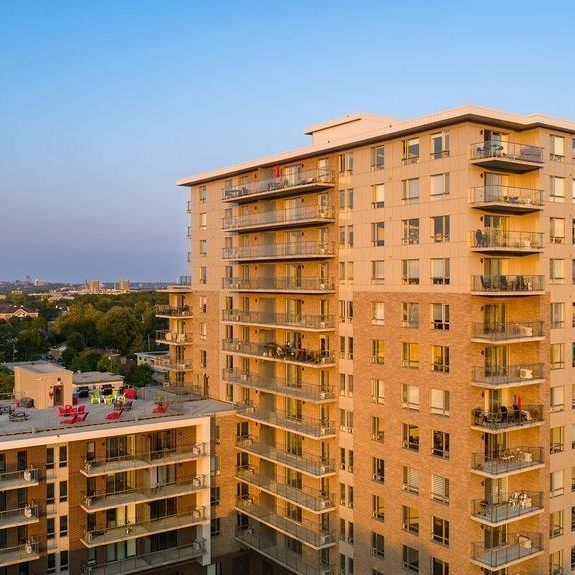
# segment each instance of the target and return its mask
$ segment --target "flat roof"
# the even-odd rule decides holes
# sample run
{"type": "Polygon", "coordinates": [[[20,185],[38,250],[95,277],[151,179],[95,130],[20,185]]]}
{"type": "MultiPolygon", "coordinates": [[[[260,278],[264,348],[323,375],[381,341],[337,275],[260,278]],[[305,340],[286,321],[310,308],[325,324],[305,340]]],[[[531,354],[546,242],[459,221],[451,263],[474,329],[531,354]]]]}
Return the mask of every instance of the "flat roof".
{"type": "MultiPolygon", "coordinates": [[[[275,165],[369,143],[398,137],[420,131],[467,121],[481,122],[496,127],[505,127],[519,131],[541,127],[545,127],[575,133],[575,122],[539,114],[525,115],[514,114],[475,105],[466,105],[407,120],[393,120],[391,125],[385,125],[387,117],[381,116],[384,126],[378,129],[356,134],[322,144],[310,145],[260,158],[255,160],[235,164],[214,170],[199,173],[195,175],[177,180],[178,186],[189,186],[264,167],[271,167],[275,165]]],[[[307,129],[307,133],[313,133],[313,129],[323,129],[346,121],[341,119],[320,123],[307,129]]],[[[357,114],[349,117],[351,121],[364,117],[373,120],[378,116],[365,114],[357,114]]]]}
{"type": "Polygon", "coordinates": [[[100,372],[95,371],[91,372],[84,372],[74,373],[72,379],[74,384],[79,386],[84,385],[90,385],[98,383],[115,382],[123,382],[124,378],[122,375],[115,374],[108,372],[100,372]]]}
{"type": "Polygon", "coordinates": [[[45,361],[31,361],[27,362],[7,362],[3,364],[7,369],[14,372],[15,368],[17,368],[37,374],[46,375],[62,373],[68,373],[67,369],[59,365],[45,361]]]}

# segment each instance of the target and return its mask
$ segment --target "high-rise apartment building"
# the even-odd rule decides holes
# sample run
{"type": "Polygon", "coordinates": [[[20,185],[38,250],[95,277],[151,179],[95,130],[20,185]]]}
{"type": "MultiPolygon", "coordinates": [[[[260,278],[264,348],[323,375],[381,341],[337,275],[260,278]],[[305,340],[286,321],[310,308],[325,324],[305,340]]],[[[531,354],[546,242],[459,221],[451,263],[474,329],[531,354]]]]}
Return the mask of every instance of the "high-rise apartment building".
{"type": "Polygon", "coordinates": [[[202,393],[236,404],[238,421],[232,435],[221,441],[236,444],[236,542],[257,552],[264,563],[302,574],[534,575],[568,573],[574,563],[575,488],[574,347],[575,123],[542,116],[523,116],[468,106],[406,121],[367,115],[349,116],[309,128],[310,146],[182,179],[177,183],[189,189],[191,283],[170,295],[170,328],[165,337],[175,368],[168,373],[176,386],[192,385],[202,393]]]}

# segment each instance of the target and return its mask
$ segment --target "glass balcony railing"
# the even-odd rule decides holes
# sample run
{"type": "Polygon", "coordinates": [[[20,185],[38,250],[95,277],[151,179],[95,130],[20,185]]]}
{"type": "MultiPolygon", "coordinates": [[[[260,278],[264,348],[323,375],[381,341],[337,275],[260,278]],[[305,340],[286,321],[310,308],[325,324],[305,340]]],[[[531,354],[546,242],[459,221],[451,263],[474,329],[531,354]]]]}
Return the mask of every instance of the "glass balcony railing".
{"type": "Polygon", "coordinates": [[[471,204],[478,208],[485,207],[495,208],[499,210],[512,212],[533,211],[543,209],[545,205],[544,194],[543,190],[515,187],[495,185],[478,187],[472,189],[471,198],[471,204]]]}
{"type": "Polygon", "coordinates": [[[231,322],[249,324],[271,325],[297,329],[304,329],[325,330],[334,328],[334,315],[312,315],[280,313],[271,313],[259,311],[247,311],[236,309],[222,310],[222,320],[225,322],[231,322]]]}
{"type": "Polygon", "coordinates": [[[267,259],[286,258],[290,259],[309,258],[320,258],[333,257],[335,253],[335,247],[333,242],[301,241],[299,242],[277,243],[239,247],[229,247],[223,248],[222,258],[226,260],[250,260],[267,259]]]}
{"type": "Polygon", "coordinates": [[[544,162],[544,149],[540,147],[529,144],[505,141],[501,140],[485,140],[471,145],[471,160],[476,164],[497,169],[497,168],[509,171],[520,172],[529,171],[541,167],[544,162]]]}
{"type": "Polygon", "coordinates": [[[31,469],[7,472],[0,474],[0,491],[7,491],[9,490],[30,487],[38,484],[39,480],[39,469],[35,468],[29,468],[31,469]]]}
{"type": "Polygon", "coordinates": [[[543,422],[543,405],[517,405],[509,406],[500,405],[497,410],[490,411],[476,408],[472,412],[472,426],[484,429],[493,430],[497,431],[502,430],[506,431],[512,428],[522,427],[537,424],[543,422]]]}
{"type": "Polygon", "coordinates": [[[528,253],[542,251],[544,247],[543,242],[543,234],[539,232],[517,231],[506,231],[487,228],[482,230],[480,229],[470,233],[470,246],[476,251],[490,252],[491,251],[501,251],[523,253],[528,253]]]}
{"type": "Polygon", "coordinates": [[[522,560],[526,560],[532,556],[543,552],[542,536],[540,533],[522,532],[513,533],[508,535],[508,543],[492,547],[488,547],[482,542],[472,544],[472,558],[474,562],[490,570],[501,569],[510,564],[515,564],[522,560]]]}
{"type": "Polygon", "coordinates": [[[156,330],[156,341],[160,343],[173,344],[186,344],[193,343],[193,333],[182,333],[174,332],[167,330],[156,330]]]}
{"type": "Polygon", "coordinates": [[[312,401],[332,400],[336,397],[332,386],[318,385],[289,380],[273,376],[264,376],[257,373],[243,371],[238,369],[224,369],[222,373],[224,381],[273,393],[290,396],[312,401]]]}
{"type": "Polygon", "coordinates": [[[227,230],[238,230],[251,228],[270,227],[275,227],[293,225],[298,225],[317,222],[321,224],[334,221],[334,211],[332,206],[305,206],[290,209],[266,212],[261,212],[228,218],[224,218],[222,222],[222,229],[227,230]]]}
{"type": "Polygon", "coordinates": [[[472,276],[472,291],[484,293],[496,293],[520,295],[529,295],[535,292],[542,292],[544,289],[544,275],[480,275],[478,276],[472,276]]]}
{"type": "Polygon", "coordinates": [[[285,446],[280,445],[274,446],[262,441],[260,441],[251,436],[243,436],[237,438],[236,447],[244,451],[248,452],[275,463],[279,463],[287,467],[318,477],[335,474],[335,461],[331,458],[321,457],[320,455],[301,451],[295,451],[290,450],[285,446]]]}
{"type": "Polygon", "coordinates": [[[283,195],[292,191],[312,191],[318,189],[323,189],[333,187],[335,180],[335,176],[332,170],[319,169],[315,170],[304,171],[296,174],[289,174],[277,176],[244,184],[234,187],[227,187],[222,190],[222,199],[225,201],[234,201],[249,200],[253,197],[262,197],[283,195]]]}
{"type": "Polygon", "coordinates": [[[472,459],[472,469],[488,476],[499,476],[522,471],[535,467],[540,466],[544,463],[542,447],[533,447],[517,446],[489,454],[481,453],[474,453],[472,459]]]}
{"type": "Polygon", "coordinates": [[[240,480],[276,495],[286,500],[308,509],[314,512],[323,512],[335,509],[335,498],[333,493],[307,487],[296,487],[282,483],[280,483],[269,477],[259,469],[253,466],[243,466],[236,469],[236,477],[240,480]]]}
{"type": "Polygon", "coordinates": [[[331,546],[335,544],[336,540],[334,532],[323,530],[319,524],[315,528],[311,527],[309,521],[304,525],[283,515],[280,515],[273,510],[266,507],[258,501],[258,499],[252,496],[238,497],[236,503],[236,507],[239,511],[264,523],[271,527],[279,530],[285,534],[304,543],[309,546],[316,548],[322,548],[331,546]]]}
{"type": "Polygon", "coordinates": [[[12,527],[22,526],[39,521],[39,508],[37,504],[31,503],[21,508],[2,511],[0,511],[0,529],[6,529],[12,527]]]}
{"type": "Polygon", "coordinates": [[[223,283],[223,289],[243,291],[267,291],[290,292],[329,292],[335,289],[333,278],[309,277],[275,277],[243,278],[224,278],[223,283]]]}
{"type": "Polygon", "coordinates": [[[157,368],[173,371],[184,372],[193,370],[195,364],[190,360],[176,360],[175,358],[165,357],[156,357],[150,363],[157,368]]]}
{"type": "Polygon", "coordinates": [[[489,387],[494,387],[510,385],[520,385],[532,383],[545,378],[545,365],[540,362],[535,364],[516,364],[512,365],[482,366],[474,366],[472,372],[472,380],[475,384],[482,385],[489,387]]]}
{"type": "Polygon", "coordinates": [[[5,567],[21,563],[33,561],[39,558],[40,554],[40,546],[38,540],[31,539],[24,544],[11,547],[4,547],[0,548],[0,567],[5,567]]]}
{"type": "Polygon", "coordinates": [[[189,306],[180,306],[160,305],[156,305],[156,315],[160,317],[169,317],[192,318],[193,316],[193,312],[189,306]]]}
{"type": "Polygon", "coordinates": [[[509,522],[544,509],[543,492],[517,491],[511,494],[508,499],[501,501],[496,501],[489,499],[474,500],[472,503],[473,508],[472,513],[473,517],[483,522],[494,524],[501,524],[509,522]]]}
{"type": "Polygon", "coordinates": [[[539,321],[533,322],[520,322],[498,323],[474,323],[472,330],[472,338],[475,339],[485,340],[491,343],[500,342],[505,342],[511,340],[526,340],[543,337],[543,322],[539,321]]]}
{"type": "Polygon", "coordinates": [[[282,346],[275,343],[265,343],[267,344],[231,339],[227,339],[222,341],[222,350],[228,352],[242,353],[241,354],[285,361],[291,363],[298,363],[317,367],[332,365],[335,363],[334,355],[329,351],[320,351],[304,349],[297,349],[287,345],[282,346]]]}

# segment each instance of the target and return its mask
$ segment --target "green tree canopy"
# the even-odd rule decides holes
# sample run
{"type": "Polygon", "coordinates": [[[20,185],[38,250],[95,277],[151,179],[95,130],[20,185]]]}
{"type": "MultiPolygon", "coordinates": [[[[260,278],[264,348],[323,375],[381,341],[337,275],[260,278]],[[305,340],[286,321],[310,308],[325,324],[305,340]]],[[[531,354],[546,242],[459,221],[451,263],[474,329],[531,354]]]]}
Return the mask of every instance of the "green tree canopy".
{"type": "Polygon", "coordinates": [[[104,344],[119,351],[123,355],[128,355],[141,348],[142,343],[141,324],[135,313],[132,309],[118,306],[115,306],[106,312],[106,314],[98,321],[98,327],[104,344]]]}

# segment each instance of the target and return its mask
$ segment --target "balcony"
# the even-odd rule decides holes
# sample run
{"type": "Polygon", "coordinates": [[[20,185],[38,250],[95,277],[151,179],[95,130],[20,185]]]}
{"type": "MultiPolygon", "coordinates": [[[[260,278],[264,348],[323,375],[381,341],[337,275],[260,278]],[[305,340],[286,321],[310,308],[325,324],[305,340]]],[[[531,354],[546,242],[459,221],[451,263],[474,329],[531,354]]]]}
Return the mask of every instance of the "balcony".
{"type": "Polygon", "coordinates": [[[285,466],[309,475],[316,477],[323,477],[336,474],[334,459],[322,457],[316,454],[306,453],[303,452],[295,453],[288,452],[286,446],[273,446],[261,441],[257,441],[252,436],[237,437],[236,447],[241,450],[252,454],[275,463],[279,463],[285,466]]]}
{"type": "Polygon", "coordinates": [[[472,284],[471,291],[477,295],[498,296],[502,297],[517,296],[544,295],[544,276],[540,275],[495,275],[491,276],[483,275],[478,276],[472,276],[472,284]]]}
{"type": "Polygon", "coordinates": [[[543,238],[543,234],[539,232],[515,231],[506,231],[489,228],[482,230],[479,229],[470,233],[470,244],[472,251],[479,253],[495,255],[515,255],[517,256],[530,255],[543,252],[544,248],[543,238]]]}
{"type": "Polygon", "coordinates": [[[230,231],[244,231],[275,228],[283,228],[292,226],[321,225],[335,221],[334,211],[332,206],[312,206],[314,205],[278,211],[253,213],[246,215],[228,218],[224,218],[222,222],[222,229],[230,231]]]}
{"type": "Polygon", "coordinates": [[[239,416],[250,420],[259,422],[272,427],[289,430],[296,433],[314,438],[322,438],[336,436],[335,426],[333,421],[328,421],[302,415],[291,415],[286,412],[278,410],[268,410],[261,408],[257,408],[252,405],[246,404],[241,404],[237,411],[239,416]]]}
{"type": "Polygon", "coordinates": [[[314,489],[307,487],[297,488],[283,483],[279,483],[263,474],[256,468],[252,466],[238,467],[236,473],[236,479],[257,487],[262,490],[305,508],[313,513],[321,513],[335,509],[335,499],[332,493],[325,492],[319,489],[314,489]]]}
{"type": "Polygon", "coordinates": [[[275,277],[243,278],[235,277],[223,279],[222,288],[227,290],[250,292],[304,293],[315,294],[331,293],[335,290],[333,278],[307,277],[275,277]]]}
{"type": "Polygon", "coordinates": [[[275,511],[258,504],[257,499],[250,496],[237,498],[235,507],[239,511],[277,530],[290,537],[298,540],[306,545],[315,549],[323,549],[334,545],[336,541],[334,533],[322,530],[318,524],[315,529],[303,525],[282,515],[277,514],[275,511]]]}
{"type": "Polygon", "coordinates": [[[6,567],[22,563],[28,563],[40,559],[40,552],[39,541],[31,540],[24,544],[12,547],[0,548],[0,567],[6,567]]]}
{"type": "Polygon", "coordinates": [[[225,260],[244,261],[283,260],[320,259],[332,258],[335,254],[335,247],[333,242],[299,241],[301,242],[278,243],[274,243],[241,247],[233,247],[223,248],[222,258],[225,260]]]}
{"type": "Polygon", "coordinates": [[[128,540],[192,526],[209,520],[209,514],[205,507],[198,507],[186,511],[176,515],[161,517],[151,520],[134,523],[128,523],[124,525],[96,530],[87,531],[81,539],[82,543],[88,548],[115,543],[122,541],[128,540]]]}
{"type": "Polygon", "coordinates": [[[141,452],[103,459],[97,460],[86,461],[83,468],[79,469],[86,477],[92,477],[100,475],[107,475],[121,472],[177,463],[181,463],[187,461],[192,461],[198,458],[209,454],[208,443],[199,443],[197,444],[180,446],[176,448],[170,448],[157,451],[147,452],[141,452]]]}
{"type": "Polygon", "coordinates": [[[494,389],[499,388],[539,384],[545,382],[545,364],[538,363],[536,364],[523,364],[492,366],[493,367],[477,366],[473,367],[471,379],[473,385],[494,389]]]}
{"type": "Polygon", "coordinates": [[[288,345],[282,346],[275,343],[265,343],[267,344],[231,339],[222,340],[222,351],[230,352],[248,356],[263,357],[271,361],[275,361],[300,364],[320,368],[333,366],[335,363],[334,355],[329,351],[320,351],[304,349],[296,349],[288,345]]]}
{"type": "Polygon", "coordinates": [[[193,291],[192,286],[192,281],[191,276],[180,276],[178,282],[174,284],[170,285],[163,289],[157,290],[161,292],[174,293],[189,293],[193,291]]]}
{"type": "Polygon", "coordinates": [[[507,406],[501,405],[498,410],[490,411],[485,411],[481,409],[476,409],[472,410],[472,428],[481,431],[493,432],[510,431],[517,428],[532,427],[540,424],[544,421],[543,416],[543,405],[507,406]]]}
{"type": "Polygon", "coordinates": [[[485,343],[494,345],[516,343],[534,341],[539,341],[544,339],[543,326],[543,322],[539,321],[534,322],[484,323],[473,323],[472,334],[472,342],[485,343]]]}
{"type": "Polygon", "coordinates": [[[483,476],[494,478],[513,475],[526,471],[530,471],[542,467],[544,463],[542,447],[526,447],[520,446],[503,450],[497,453],[487,455],[484,453],[474,453],[472,461],[472,470],[476,473],[483,476]]]}
{"type": "Polygon", "coordinates": [[[336,398],[332,386],[324,386],[288,380],[273,376],[265,376],[255,373],[243,371],[236,369],[224,369],[222,373],[224,381],[268,392],[315,402],[328,401],[332,401],[336,398]]]}
{"type": "Polygon", "coordinates": [[[473,501],[472,518],[484,524],[496,527],[528,516],[543,512],[544,508],[543,497],[543,492],[537,492],[517,491],[510,496],[508,500],[495,502],[487,499],[473,501]]]}
{"type": "Polygon", "coordinates": [[[529,144],[504,141],[500,140],[488,140],[477,143],[471,145],[471,164],[487,169],[516,173],[525,173],[539,169],[544,165],[544,149],[540,147],[529,144]]]}
{"type": "Polygon", "coordinates": [[[82,575],[120,575],[137,574],[149,569],[162,567],[162,566],[185,561],[189,561],[200,557],[206,553],[206,541],[203,539],[197,539],[187,545],[179,546],[114,561],[107,562],[101,565],[88,566],[83,570],[82,575]]]}
{"type": "Polygon", "coordinates": [[[170,345],[184,345],[193,343],[193,333],[180,333],[174,332],[167,330],[157,330],[156,333],[156,343],[170,345]]]}
{"type": "Polygon", "coordinates": [[[256,325],[265,327],[272,326],[282,328],[322,332],[335,329],[334,320],[334,315],[313,315],[278,313],[271,313],[259,311],[247,311],[236,309],[229,309],[227,310],[222,310],[222,321],[228,323],[234,323],[256,325]]]}
{"type": "Polygon", "coordinates": [[[482,567],[492,570],[497,570],[509,567],[543,553],[543,548],[542,537],[540,533],[518,532],[508,536],[510,543],[500,545],[496,547],[487,548],[483,542],[472,544],[472,562],[482,567]]]}
{"type": "Polygon", "coordinates": [[[23,526],[39,522],[39,506],[33,503],[18,509],[13,509],[0,512],[0,529],[5,529],[13,527],[23,526]]]}
{"type": "Polygon", "coordinates": [[[150,362],[153,366],[159,370],[166,371],[185,372],[193,370],[194,366],[193,362],[189,360],[178,360],[174,358],[162,356],[157,356],[150,362]]]}
{"type": "Polygon", "coordinates": [[[29,469],[4,473],[0,474],[0,491],[5,491],[35,486],[39,485],[39,469],[29,469]]]}
{"type": "Polygon", "coordinates": [[[187,318],[185,319],[193,318],[193,312],[189,306],[180,306],[160,305],[156,305],[156,317],[173,318],[187,318]]]}
{"type": "Polygon", "coordinates": [[[494,185],[493,186],[477,187],[472,189],[471,198],[472,207],[491,212],[498,212],[515,214],[519,215],[543,210],[545,206],[544,193],[542,190],[494,185]]]}
{"type": "Polygon", "coordinates": [[[93,494],[84,496],[82,508],[89,513],[110,509],[125,505],[143,503],[173,497],[177,497],[194,493],[204,489],[207,489],[209,485],[207,476],[203,475],[199,475],[191,479],[168,485],[161,485],[151,488],[132,488],[120,491],[108,492],[97,492],[93,494]]]}
{"type": "Polygon", "coordinates": [[[264,198],[285,196],[294,193],[304,193],[325,190],[334,186],[335,176],[332,171],[322,169],[320,170],[311,170],[299,173],[274,177],[246,184],[242,184],[238,187],[229,187],[222,190],[222,200],[228,202],[234,202],[239,203],[264,198]]]}
{"type": "Polygon", "coordinates": [[[299,575],[335,575],[335,568],[329,565],[325,565],[319,562],[309,563],[303,560],[302,555],[290,551],[285,544],[276,544],[272,538],[258,534],[253,527],[236,530],[236,540],[242,544],[256,551],[262,555],[284,567],[290,572],[299,575]]]}

